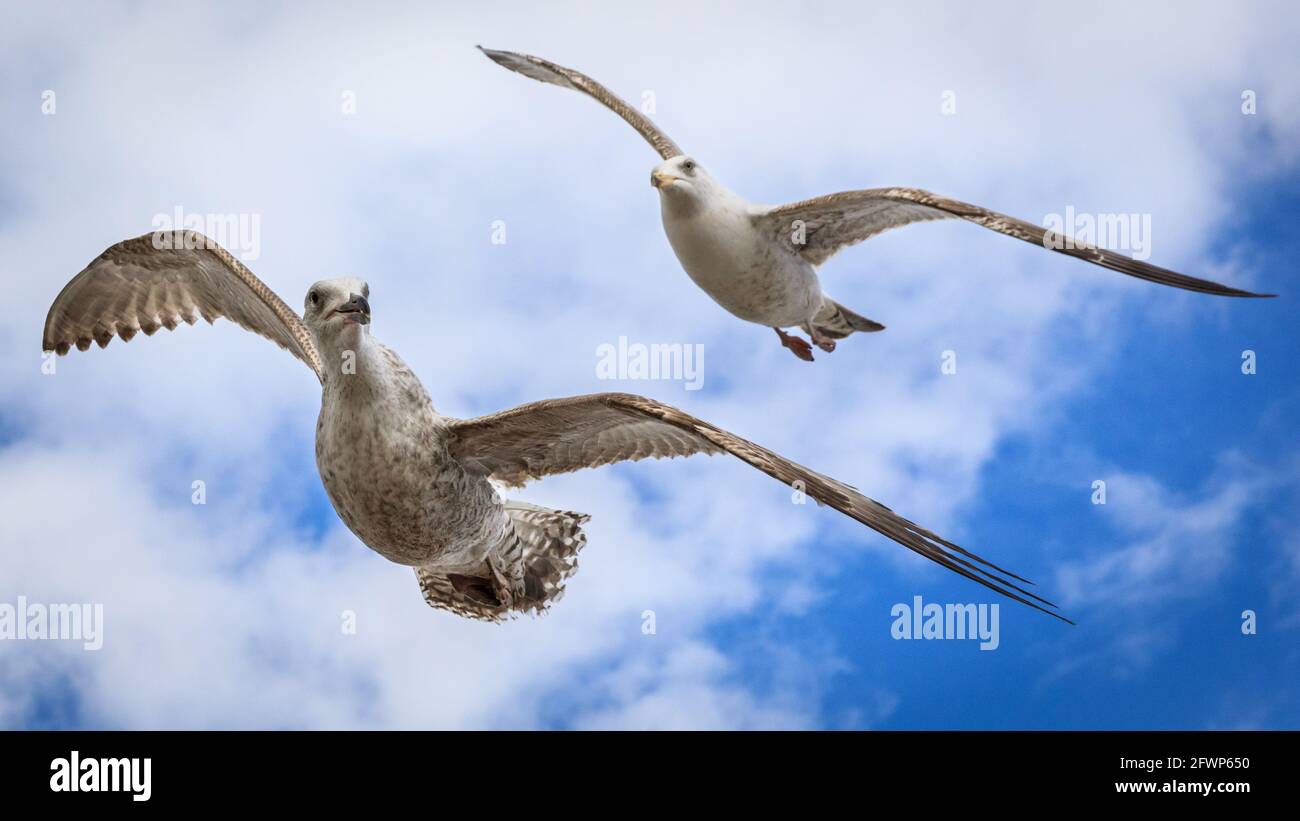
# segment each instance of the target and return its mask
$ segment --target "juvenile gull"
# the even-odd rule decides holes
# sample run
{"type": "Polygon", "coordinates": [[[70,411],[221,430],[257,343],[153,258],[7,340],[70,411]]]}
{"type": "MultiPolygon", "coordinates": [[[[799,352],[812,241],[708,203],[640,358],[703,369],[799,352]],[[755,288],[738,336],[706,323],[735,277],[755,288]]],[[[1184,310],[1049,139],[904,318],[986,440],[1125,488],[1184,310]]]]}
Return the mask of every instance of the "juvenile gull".
{"type": "Polygon", "coordinates": [[[650,184],[659,191],[664,230],[677,257],[690,278],[722,307],[739,318],[775,329],[783,345],[801,359],[813,361],[810,343],[783,331],[788,327],[801,327],[821,350],[833,351],[837,340],[856,332],[882,331],[884,326],[841,305],[823,293],[816,269],[838,251],[890,229],[917,222],[959,217],[1009,236],[1055,250],[1125,274],[1169,286],[1223,296],[1264,297],[1272,294],[1257,294],[1178,273],[1048,231],[1032,223],[918,189],[894,187],[846,191],[773,207],[752,204],[722,185],[643,114],[586,75],[535,56],[480,48],[494,62],[532,79],[583,92],[615,112],[637,130],[665,160],[653,169],[650,184]]]}
{"type": "Polygon", "coordinates": [[[227,250],[192,230],[149,234],[111,246],[65,286],[50,308],[43,335],[43,350],[66,354],[73,345],[80,350],[186,323],[224,317],[281,345],[310,367],[322,383],[322,399],[316,434],[316,463],[329,499],[343,522],[366,546],[394,562],[413,567],[426,602],[465,617],[495,621],[519,612],[542,612],[560,596],[586,541],[581,526],[589,516],[501,498],[497,487],[517,487],[544,476],[639,459],[728,453],[952,571],[1059,619],[1053,604],[1024,589],[1027,582],[898,515],[850,487],[668,405],[637,395],[610,393],[546,400],[477,418],[459,419],[437,413],[424,387],[396,353],[372,338],[368,284],[353,278],[322,280],[309,288],[301,318],[227,250]]]}

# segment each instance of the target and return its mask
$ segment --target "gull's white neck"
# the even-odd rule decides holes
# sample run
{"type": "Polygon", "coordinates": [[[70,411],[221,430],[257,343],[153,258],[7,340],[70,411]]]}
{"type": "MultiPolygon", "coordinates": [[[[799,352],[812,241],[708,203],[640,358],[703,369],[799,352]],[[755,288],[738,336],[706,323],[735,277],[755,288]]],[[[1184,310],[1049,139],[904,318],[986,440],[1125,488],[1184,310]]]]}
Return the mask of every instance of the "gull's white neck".
{"type": "Polygon", "coordinates": [[[370,335],[368,326],[352,324],[326,338],[317,338],[317,344],[322,358],[326,390],[344,396],[361,396],[373,393],[385,383],[392,364],[384,354],[383,347],[370,335]]]}
{"type": "Polygon", "coordinates": [[[698,188],[693,191],[662,191],[660,195],[662,212],[666,218],[677,219],[691,218],[706,212],[727,212],[748,214],[752,212],[754,206],[742,197],[713,180],[707,188],[698,188]]]}

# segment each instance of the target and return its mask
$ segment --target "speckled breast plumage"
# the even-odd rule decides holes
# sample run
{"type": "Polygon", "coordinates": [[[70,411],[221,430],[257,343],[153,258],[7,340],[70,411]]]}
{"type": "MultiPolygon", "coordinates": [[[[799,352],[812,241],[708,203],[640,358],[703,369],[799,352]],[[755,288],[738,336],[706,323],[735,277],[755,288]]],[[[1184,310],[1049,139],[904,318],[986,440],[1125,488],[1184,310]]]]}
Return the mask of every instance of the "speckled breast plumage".
{"type": "Polygon", "coordinates": [[[498,495],[485,478],[470,474],[447,453],[444,420],[434,409],[424,388],[399,358],[387,348],[379,345],[367,360],[356,362],[356,372],[328,381],[317,426],[317,465],[329,498],[343,521],[367,546],[396,563],[411,565],[445,564],[450,567],[475,564],[504,539],[509,522],[498,495]]]}

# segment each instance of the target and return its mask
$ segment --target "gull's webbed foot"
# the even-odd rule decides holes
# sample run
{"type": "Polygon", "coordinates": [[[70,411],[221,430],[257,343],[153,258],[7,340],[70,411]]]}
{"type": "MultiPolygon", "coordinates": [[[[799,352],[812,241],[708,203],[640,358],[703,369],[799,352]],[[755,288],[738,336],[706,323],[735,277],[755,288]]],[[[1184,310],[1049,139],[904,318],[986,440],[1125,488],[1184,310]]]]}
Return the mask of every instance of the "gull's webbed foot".
{"type": "MultiPolygon", "coordinates": [[[[790,350],[799,359],[810,362],[814,361],[811,344],[799,337],[785,333],[781,328],[774,328],[780,339],[783,346],[790,350]]],[[[833,341],[830,348],[834,347],[833,341]]]]}
{"type": "Polygon", "coordinates": [[[835,340],[821,334],[817,333],[815,327],[811,326],[805,326],[805,329],[813,339],[813,343],[817,347],[821,348],[828,353],[835,350],[835,340]]]}

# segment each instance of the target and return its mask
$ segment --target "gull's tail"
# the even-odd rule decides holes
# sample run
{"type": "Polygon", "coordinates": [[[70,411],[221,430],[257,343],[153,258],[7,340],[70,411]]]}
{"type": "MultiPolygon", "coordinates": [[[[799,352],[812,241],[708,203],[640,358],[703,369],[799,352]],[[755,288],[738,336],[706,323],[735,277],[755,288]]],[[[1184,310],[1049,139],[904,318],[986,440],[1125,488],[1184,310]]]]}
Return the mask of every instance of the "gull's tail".
{"type": "MultiPolygon", "coordinates": [[[[820,310],[810,324],[820,336],[835,339],[842,339],[856,332],[877,332],[886,329],[883,324],[862,316],[853,311],[826,297],[820,310]]],[[[811,335],[811,329],[805,328],[811,335]]]]}
{"type": "Polygon", "coordinates": [[[510,521],[501,543],[490,551],[486,560],[468,572],[451,572],[438,566],[415,566],[414,570],[424,598],[430,606],[451,611],[463,617],[498,622],[522,612],[543,613],[564,594],[564,583],[577,569],[577,555],[587,541],[580,527],[591,517],[585,514],[549,509],[514,500],[505,500],[503,508],[510,521]]]}
{"type": "Polygon", "coordinates": [[[509,515],[522,550],[523,576],[523,597],[514,603],[514,609],[522,611],[531,610],[540,614],[563,596],[565,580],[576,572],[578,552],[586,545],[586,537],[580,527],[591,517],[586,514],[549,509],[514,500],[505,500],[505,512],[509,515]]]}

